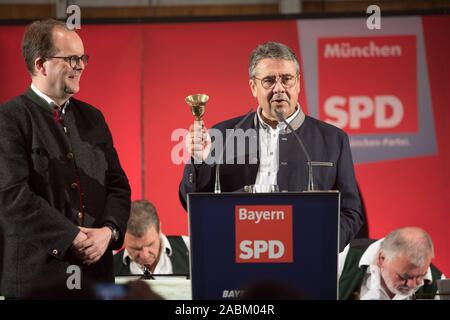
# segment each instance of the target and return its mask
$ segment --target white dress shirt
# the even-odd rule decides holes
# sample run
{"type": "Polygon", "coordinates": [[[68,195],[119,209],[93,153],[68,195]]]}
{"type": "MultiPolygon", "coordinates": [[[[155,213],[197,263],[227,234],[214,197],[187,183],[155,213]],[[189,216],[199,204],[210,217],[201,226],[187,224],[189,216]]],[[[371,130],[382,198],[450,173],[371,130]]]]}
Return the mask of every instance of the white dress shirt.
{"type": "MultiPolygon", "coordinates": [[[[280,121],[275,129],[266,123],[264,121],[261,116],[262,109],[258,106],[257,114],[260,122],[259,137],[259,153],[260,161],[255,183],[254,190],[256,192],[271,192],[271,185],[277,185],[277,175],[279,167],[279,134],[284,132],[286,128],[286,124],[280,121]]],[[[301,107],[297,106],[296,111],[285,121],[289,123],[298,115],[301,107]]]]}

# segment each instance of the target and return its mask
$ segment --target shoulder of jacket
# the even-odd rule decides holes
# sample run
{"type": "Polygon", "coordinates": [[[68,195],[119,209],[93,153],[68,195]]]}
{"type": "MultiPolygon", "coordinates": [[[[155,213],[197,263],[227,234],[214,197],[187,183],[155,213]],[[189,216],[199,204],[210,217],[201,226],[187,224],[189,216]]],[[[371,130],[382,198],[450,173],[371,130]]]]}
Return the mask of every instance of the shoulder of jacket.
{"type": "Polygon", "coordinates": [[[310,116],[306,116],[305,120],[305,124],[308,126],[309,125],[314,127],[324,134],[325,135],[334,135],[342,137],[348,137],[347,133],[343,130],[335,126],[325,122],[321,120],[319,120],[310,116]]]}
{"type": "MultiPolygon", "coordinates": [[[[247,114],[225,120],[214,125],[213,128],[223,131],[227,129],[233,129],[235,125],[239,123],[246,115],[247,114]]],[[[254,120],[254,116],[255,112],[253,112],[253,116],[250,116],[246,121],[246,122],[251,121],[252,124],[254,120]]],[[[245,123],[243,123],[241,127],[241,129],[246,129],[247,127],[245,123]]]]}
{"type": "Polygon", "coordinates": [[[79,107],[80,111],[84,113],[90,113],[102,118],[104,117],[102,112],[97,108],[90,104],[72,97],[71,99],[71,103],[77,107],[79,107]]]}

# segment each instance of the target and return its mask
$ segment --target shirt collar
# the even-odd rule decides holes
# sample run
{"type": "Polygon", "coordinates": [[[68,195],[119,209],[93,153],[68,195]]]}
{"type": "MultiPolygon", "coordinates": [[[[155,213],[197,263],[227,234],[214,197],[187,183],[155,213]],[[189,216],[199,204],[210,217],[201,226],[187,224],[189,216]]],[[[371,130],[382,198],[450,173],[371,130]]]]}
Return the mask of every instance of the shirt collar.
{"type": "MultiPolygon", "coordinates": [[[[258,106],[257,113],[258,118],[262,128],[267,129],[272,129],[272,127],[266,123],[263,119],[261,115],[262,109],[260,106],[258,106]]],[[[298,116],[301,110],[299,103],[298,105],[297,103],[296,110],[290,117],[286,119],[286,122],[289,123],[298,116]]],[[[280,122],[279,122],[277,126],[278,131],[279,130],[283,129],[284,130],[286,126],[284,123],[280,122]]]]}
{"type": "Polygon", "coordinates": [[[64,114],[65,108],[66,108],[68,104],[70,99],[69,99],[61,106],[60,106],[52,99],[44,93],[41,91],[32,83],[30,87],[38,96],[48,103],[49,106],[53,109],[61,109],[61,110],[64,114]]]}
{"type": "Polygon", "coordinates": [[[376,263],[375,262],[376,256],[379,250],[381,243],[384,238],[376,241],[370,245],[369,246],[361,257],[360,261],[359,262],[359,268],[361,268],[364,266],[369,266],[376,263]]]}
{"type": "Polygon", "coordinates": [[[161,238],[162,248],[166,254],[170,257],[172,254],[172,249],[170,243],[168,239],[165,235],[161,233],[161,238]]]}

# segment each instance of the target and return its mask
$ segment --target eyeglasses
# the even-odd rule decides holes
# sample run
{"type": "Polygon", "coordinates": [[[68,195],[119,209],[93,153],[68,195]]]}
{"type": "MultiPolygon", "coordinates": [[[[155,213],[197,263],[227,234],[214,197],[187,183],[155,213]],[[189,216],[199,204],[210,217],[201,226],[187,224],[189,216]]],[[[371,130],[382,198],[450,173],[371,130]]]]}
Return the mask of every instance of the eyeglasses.
{"type": "Polygon", "coordinates": [[[74,70],[79,64],[81,60],[86,67],[89,61],[89,55],[84,55],[86,54],[80,56],[72,55],[74,56],[60,57],[58,56],[48,57],[45,58],[55,58],[64,59],[64,61],[69,62],[70,65],[74,70]]]}
{"type": "Polygon", "coordinates": [[[259,80],[260,80],[261,84],[264,89],[270,89],[275,86],[278,81],[281,80],[281,84],[286,88],[290,88],[294,86],[296,84],[297,80],[297,76],[289,75],[283,75],[280,77],[272,76],[268,76],[261,79],[256,77],[253,78],[259,80]]]}

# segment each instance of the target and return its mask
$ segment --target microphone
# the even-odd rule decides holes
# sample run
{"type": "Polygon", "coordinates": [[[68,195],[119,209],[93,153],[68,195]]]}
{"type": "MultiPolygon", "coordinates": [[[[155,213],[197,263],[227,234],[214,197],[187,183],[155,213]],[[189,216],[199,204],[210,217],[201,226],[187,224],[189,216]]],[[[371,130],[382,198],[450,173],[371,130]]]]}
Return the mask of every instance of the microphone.
{"type": "MultiPolygon", "coordinates": [[[[252,113],[252,108],[251,108],[248,113],[244,116],[244,118],[239,121],[233,128],[233,133],[229,135],[226,135],[225,143],[220,155],[219,160],[216,164],[215,171],[215,180],[214,193],[221,193],[220,175],[220,159],[222,159],[224,152],[228,145],[230,137],[234,135],[234,131],[240,128],[242,125],[248,118],[252,113]]],[[[225,135],[226,133],[226,128],[225,130],[225,135]]]]}
{"type": "Polygon", "coordinates": [[[150,270],[149,266],[145,265],[143,265],[143,274],[142,279],[145,280],[154,280],[154,278],[151,273],[150,270]]]}
{"type": "Polygon", "coordinates": [[[293,133],[303,152],[304,153],[307,160],[308,168],[308,191],[314,191],[313,171],[311,159],[302,141],[295,130],[292,127],[285,119],[282,113],[275,108],[273,109],[277,116],[279,120],[285,124],[293,133]]]}

